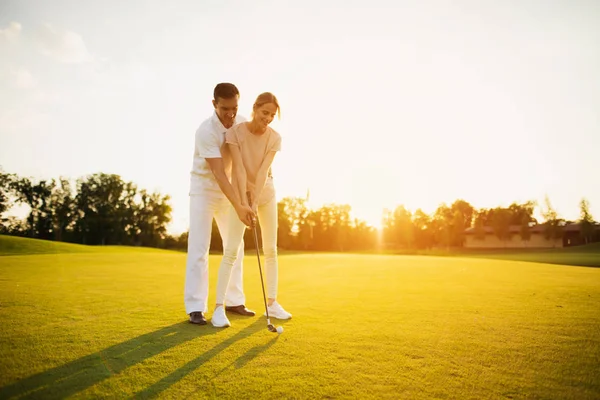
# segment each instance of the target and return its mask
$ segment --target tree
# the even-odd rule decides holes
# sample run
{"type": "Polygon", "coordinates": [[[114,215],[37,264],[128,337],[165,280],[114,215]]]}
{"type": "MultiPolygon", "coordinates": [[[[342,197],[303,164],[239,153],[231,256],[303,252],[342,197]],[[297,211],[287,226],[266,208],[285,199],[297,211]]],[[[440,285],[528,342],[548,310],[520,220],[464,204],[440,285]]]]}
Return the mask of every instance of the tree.
{"type": "Polygon", "coordinates": [[[511,238],[510,225],[511,219],[510,221],[511,215],[508,209],[502,208],[495,208],[493,215],[493,220],[492,220],[494,232],[498,238],[500,240],[506,243],[511,238]]]}
{"type": "Polygon", "coordinates": [[[283,248],[299,247],[299,237],[300,227],[309,212],[306,205],[306,199],[297,197],[285,197],[278,204],[278,245],[283,248]]]}
{"type": "Polygon", "coordinates": [[[548,196],[546,194],[544,201],[544,206],[541,211],[542,216],[545,220],[544,227],[544,234],[546,239],[560,239],[562,236],[562,225],[563,220],[558,217],[558,213],[556,211],[552,206],[548,196]]]}
{"type": "Polygon", "coordinates": [[[474,236],[476,240],[485,240],[486,234],[485,228],[486,216],[486,210],[482,210],[476,214],[474,225],[474,236]]]}
{"type": "Polygon", "coordinates": [[[452,225],[454,218],[454,214],[451,209],[445,203],[441,203],[438,207],[433,215],[431,223],[431,229],[434,239],[435,244],[449,248],[452,244],[452,225]]]}
{"type": "MultiPolygon", "coordinates": [[[[77,180],[78,191],[75,201],[79,212],[75,225],[75,231],[82,244],[123,244],[117,240],[118,232],[122,229],[121,225],[122,209],[126,205],[120,204],[125,184],[119,175],[99,173],[77,180]]],[[[142,233],[136,232],[136,237],[142,233]]]]}
{"type": "Polygon", "coordinates": [[[528,201],[522,204],[517,203],[513,203],[507,208],[511,215],[511,225],[519,225],[523,223],[525,219],[529,222],[537,223],[537,220],[533,216],[536,205],[536,201],[528,201]]]}
{"type": "Polygon", "coordinates": [[[15,179],[10,183],[13,192],[16,196],[17,202],[28,205],[30,210],[27,220],[27,236],[34,238],[52,239],[52,213],[50,207],[50,198],[55,182],[51,181],[42,180],[37,183],[26,177],[15,179]]]}
{"type": "Polygon", "coordinates": [[[461,221],[456,220],[456,223],[462,225],[466,229],[471,227],[476,213],[474,208],[471,204],[464,200],[460,199],[454,202],[451,206],[450,209],[455,218],[458,211],[460,217],[463,220],[461,221]]]}
{"type": "Polygon", "coordinates": [[[581,226],[580,234],[586,244],[591,242],[593,236],[594,230],[594,220],[589,210],[589,202],[586,198],[582,198],[579,205],[580,207],[580,217],[579,221],[581,226]]]}
{"type": "Polygon", "coordinates": [[[139,209],[138,201],[140,201],[141,197],[138,192],[138,186],[131,182],[124,182],[119,200],[118,205],[115,209],[117,216],[118,228],[115,232],[115,243],[134,245],[136,240],[140,236],[142,232],[138,223],[139,219],[138,211],[139,209]]]}
{"type": "Polygon", "coordinates": [[[12,189],[13,185],[12,184],[15,178],[15,175],[5,173],[0,167],[0,215],[9,210],[11,205],[10,202],[10,197],[12,193],[12,189]]]}
{"type": "Polygon", "coordinates": [[[463,200],[457,200],[449,207],[444,203],[440,204],[434,214],[430,225],[436,244],[447,247],[460,247],[464,245],[465,235],[465,229],[470,228],[473,222],[473,218],[476,213],[474,208],[467,202],[463,200]]]}
{"type": "Polygon", "coordinates": [[[414,236],[414,230],[411,213],[402,205],[396,207],[393,212],[387,211],[383,218],[384,222],[383,231],[386,242],[392,243],[396,246],[402,248],[409,248],[413,246],[414,236]]]}
{"type": "Polygon", "coordinates": [[[320,249],[320,244],[319,242],[322,238],[324,229],[321,220],[321,210],[311,210],[301,222],[300,222],[298,235],[299,241],[299,248],[306,250],[320,249]]]}
{"type": "Polygon", "coordinates": [[[332,227],[334,238],[334,249],[338,251],[343,251],[348,250],[348,244],[351,233],[352,225],[351,210],[351,206],[346,204],[332,206],[333,212],[332,216],[333,222],[332,227]]]}
{"type": "Polygon", "coordinates": [[[394,236],[393,232],[394,228],[394,215],[392,210],[385,208],[382,214],[382,241],[386,244],[395,244],[394,236]]]}
{"type": "Polygon", "coordinates": [[[52,228],[54,235],[53,239],[57,241],[65,241],[65,235],[72,230],[74,226],[76,209],[75,208],[75,198],[69,180],[61,177],[58,184],[54,183],[50,196],[50,207],[52,211],[52,228]]]}
{"type": "Polygon", "coordinates": [[[160,247],[163,241],[166,237],[166,225],[170,222],[172,209],[171,205],[169,204],[170,196],[157,193],[149,193],[144,189],[139,192],[141,201],[136,210],[136,223],[139,233],[137,239],[137,244],[142,246],[155,247],[160,247]]]}
{"type": "Polygon", "coordinates": [[[522,240],[527,242],[529,241],[531,237],[530,225],[530,217],[527,215],[522,215],[521,217],[520,230],[520,236],[522,240]]]}
{"type": "Polygon", "coordinates": [[[464,245],[465,235],[465,226],[466,222],[464,214],[460,211],[456,209],[452,223],[451,233],[452,237],[452,244],[455,246],[461,247],[464,245]]]}
{"type": "Polygon", "coordinates": [[[461,247],[464,245],[465,235],[465,229],[469,228],[472,226],[475,210],[471,204],[461,199],[457,200],[451,205],[449,210],[444,212],[446,223],[449,227],[449,232],[450,236],[449,241],[451,246],[457,247],[461,247]]]}
{"type": "Polygon", "coordinates": [[[415,212],[413,216],[414,242],[416,247],[420,249],[428,249],[432,247],[434,243],[434,240],[431,229],[431,217],[425,213],[422,209],[418,208],[415,212]]]}
{"type": "Polygon", "coordinates": [[[277,229],[278,227],[277,235],[277,239],[278,247],[285,248],[287,249],[291,247],[292,237],[292,228],[290,220],[291,219],[286,209],[286,198],[277,203],[277,214],[278,218],[277,229]]]}
{"type": "Polygon", "coordinates": [[[365,250],[372,249],[376,248],[377,244],[377,232],[374,228],[370,226],[364,221],[358,219],[354,219],[351,230],[350,231],[348,243],[348,249],[355,250],[365,250]]]}
{"type": "Polygon", "coordinates": [[[189,232],[184,232],[178,237],[177,242],[177,248],[185,250],[187,250],[188,244],[188,242],[189,232]]]}
{"type": "Polygon", "coordinates": [[[300,248],[306,250],[328,250],[343,251],[347,250],[350,242],[353,229],[353,221],[351,217],[351,209],[349,205],[327,204],[316,210],[309,211],[304,208],[297,221],[298,229],[296,244],[296,248],[300,248]]]}
{"type": "Polygon", "coordinates": [[[86,244],[99,244],[106,245],[111,244],[151,246],[162,246],[166,235],[166,225],[170,222],[172,209],[170,203],[170,197],[144,190],[139,191],[133,183],[125,182],[117,175],[99,173],[77,180],[77,194],[74,201],[77,212],[74,224],[73,230],[78,242],[86,244]]]}
{"type": "Polygon", "coordinates": [[[29,229],[27,222],[16,217],[10,216],[2,219],[2,224],[0,224],[0,234],[4,234],[16,236],[21,236],[23,237],[28,235],[29,229]]]}
{"type": "Polygon", "coordinates": [[[14,217],[3,217],[2,215],[12,207],[11,199],[14,199],[14,181],[17,179],[15,175],[6,173],[0,168],[0,233],[5,234],[22,234],[22,225],[20,222],[16,221],[14,217]]]}
{"type": "Polygon", "coordinates": [[[301,248],[305,250],[323,250],[331,248],[329,239],[327,234],[329,217],[327,215],[328,212],[326,206],[316,210],[309,211],[306,217],[300,225],[298,234],[301,248]]]}

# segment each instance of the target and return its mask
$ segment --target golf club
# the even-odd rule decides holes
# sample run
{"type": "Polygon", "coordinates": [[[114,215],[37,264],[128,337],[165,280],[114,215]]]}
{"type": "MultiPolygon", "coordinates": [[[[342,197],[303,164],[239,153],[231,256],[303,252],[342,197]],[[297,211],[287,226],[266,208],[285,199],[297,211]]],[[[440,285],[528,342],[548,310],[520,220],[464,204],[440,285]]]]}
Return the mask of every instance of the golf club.
{"type": "MultiPolygon", "coordinates": [[[[259,249],[258,238],[256,230],[257,223],[257,219],[258,218],[254,217],[252,227],[253,234],[256,253],[258,261],[259,270],[263,296],[264,303],[267,319],[267,328],[270,332],[277,333],[281,333],[271,324],[269,315],[264,285],[262,270],[259,249]]],[[[248,192],[248,198],[251,205],[251,198],[248,192]]]]}

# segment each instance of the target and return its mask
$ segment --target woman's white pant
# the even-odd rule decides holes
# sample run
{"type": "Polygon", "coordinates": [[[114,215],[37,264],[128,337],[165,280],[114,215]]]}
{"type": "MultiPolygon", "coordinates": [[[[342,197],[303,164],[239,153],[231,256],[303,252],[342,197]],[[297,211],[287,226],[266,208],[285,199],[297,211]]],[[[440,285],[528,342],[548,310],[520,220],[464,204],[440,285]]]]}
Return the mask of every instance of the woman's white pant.
{"type": "MultiPolygon", "coordinates": [[[[265,263],[264,264],[264,270],[266,277],[266,287],[267,297],[275,299],[277,297],[278,275],[277,246],[277,203],[274,195],[271,201],[259,207],[257,211],[261,230],[265,263]]],[[[223,258],[220,266],[217,287],[216,300],[216,304],[223,304],[224,300],[229,299],[231,287],[231,283],[235,278],[235,267],[234,263],[236,259],[237,250],[243,240],[244,232],[246,228],[237,216],[235,210],[230,205],[229,218],[228,238],[224,247],[223,258]]]]}
{"type": "MultiPolygon", "coordinates": [[[[228,230],[230,225],[228,219],[236,220],[241,223],[236,213],[230,214],[229,209],[233,209],[227,199],[219,190],[207,190],[202,194],[190,194],[190,226],[189,233],[184,298],[186,313],[198,311],[206,313],[207,309],[209,286],[208,280],[209,276],[208,260],[213,218],[215,219],[223,241],[223,247],[228,248],[228,230]]],[[[232,306],[245,304],[245,296],[243,290],[243,267],[242,263],[244,252],[243,240],[236,242],[231,259],[231,278],[228,282],[225,304],[232,306]]]]}

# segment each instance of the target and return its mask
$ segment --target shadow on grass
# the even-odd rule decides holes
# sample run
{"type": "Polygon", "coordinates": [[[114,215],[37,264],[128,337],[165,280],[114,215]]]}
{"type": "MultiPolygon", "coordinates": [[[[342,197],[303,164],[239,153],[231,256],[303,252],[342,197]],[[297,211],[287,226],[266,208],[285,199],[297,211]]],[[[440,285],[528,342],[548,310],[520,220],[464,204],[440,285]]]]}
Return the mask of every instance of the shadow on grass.
{"type": "MultiPolygon", "coordinates": [[[[238,341],[246,338],[257,332],[266,330],[265,320],[261,318],[237,333],[171,373],[159,381],[136,394],[134,398],[142,399],[155,397],[168,388],[179,381],[187,375],[203,365],[206,362],[221,352],[234,343],[238,341]]],[[[269,348],[275,342],[275,338],[265,345],[257,346],[251,349],[236,361],[243,360],[241,366],[248,362],[262,352],[269,348]]]]}
{"type": "Polygon", "coordinates": [[[199,337],[217,333],[218,331],[209,327],[199,327],[184,321],[134,338],[81,358],[66,364],[26,378],[4,387],[0,388],[0,398],[4,399],[13,397],[26,398],[66,398],[96,384],[125,369],[178,345],[199,337]]]}
{"type": "Polygon", "coordinates": [[[269,349],[278,339],[278,335],[269,340],[266,344],[256,346],[250,349],[236,360],[226,367],[221,370],[217,375],[217,376],[229,368],[233,366],[237,369],[239,369],[243,367],[250,362],[260,354],[269,349]]]}

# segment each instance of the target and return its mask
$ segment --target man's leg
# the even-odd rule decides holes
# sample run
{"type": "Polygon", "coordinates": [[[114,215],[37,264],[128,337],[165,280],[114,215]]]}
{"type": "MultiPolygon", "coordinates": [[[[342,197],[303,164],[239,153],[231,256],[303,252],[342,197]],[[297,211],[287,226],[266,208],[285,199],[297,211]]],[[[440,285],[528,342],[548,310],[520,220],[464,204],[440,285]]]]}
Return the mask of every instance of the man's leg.
{"type": "MultiPolygon", "coordinates": [[[[225,306],[239,306],[245,304],[245,297],[243,289],[243,268],[244,244],[243,239],[237,253],[236,259],[233,265],[229,282],[226,293],[225,302],[225,306]]],[[[228,201],[225,206],[219,209],[215,216],[218,228],[221,235],[224,249],[225,249],[227,245],[230,211],[231,206],[228,201]]],[[[230,213],[233,215],[237,218],[237,213],[230,213]]]]}
{"type": "Polygon", "coordinates": [[[190,195],[190,215],[186,272],[184,298],[186,313],[199,312],[205,313],[207,311],[208,289],[208,258],[213,217],[215,212],[215,200],[209,193],[198,195],[190,195]]]}

